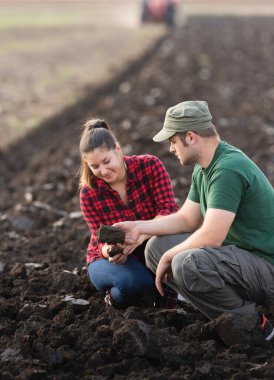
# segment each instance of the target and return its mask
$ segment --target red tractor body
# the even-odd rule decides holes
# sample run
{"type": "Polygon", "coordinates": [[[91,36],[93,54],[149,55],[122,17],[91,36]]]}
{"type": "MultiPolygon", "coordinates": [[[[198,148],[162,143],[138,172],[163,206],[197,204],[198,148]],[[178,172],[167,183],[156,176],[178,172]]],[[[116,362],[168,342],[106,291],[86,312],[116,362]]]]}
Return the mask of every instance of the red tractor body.
{"type": "Polygon", "coordinates": [[[174,23],[175,9],[177,1],[178,0],[144,0],[143,2],[142,17],[142,21],[145,22],[165,22],[169,25],[173,25],[174,23]]]}
{"type": "Polygon", "coordinates": [[[167,2],[164,0],[149,0],[148,3],[147,8],[148,6],[148,13],[151,18],[157,20],[161,21],[165,20],[165,18],[167,10],[167,2]]]}

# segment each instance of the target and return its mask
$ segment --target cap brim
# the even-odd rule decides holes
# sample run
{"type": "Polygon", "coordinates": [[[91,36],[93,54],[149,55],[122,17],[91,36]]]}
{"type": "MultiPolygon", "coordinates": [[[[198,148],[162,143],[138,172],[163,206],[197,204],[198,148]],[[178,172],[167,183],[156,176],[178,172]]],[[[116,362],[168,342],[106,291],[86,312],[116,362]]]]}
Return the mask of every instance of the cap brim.
{"type": "Polygon", "coordinates": [[[153,137],[153,141],[157,142],[161,142],[166,140],[173,136],[176,132],[169,132],[163,129],[160,132],[153,137]]]}

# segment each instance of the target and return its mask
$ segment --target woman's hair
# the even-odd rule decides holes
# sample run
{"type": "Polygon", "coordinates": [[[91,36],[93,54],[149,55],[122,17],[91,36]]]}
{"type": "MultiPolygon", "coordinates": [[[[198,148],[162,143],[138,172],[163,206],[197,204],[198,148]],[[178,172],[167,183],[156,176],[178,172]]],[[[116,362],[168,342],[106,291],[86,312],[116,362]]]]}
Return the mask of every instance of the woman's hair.
{"type": "Polygon", "coordinates": [[[109,126],[106,121],[98,119],[91,119],[84,124],[84,128],[81,137],[79,147],[81,157],[80,178],[79,183],[79,187],[82,187],[84,185],[92,186],[92,182],[93,174],[86,161],[84,158],[85,154],[93,151],[97,148],[101,148],[107,150],[114,150],[118,144],[117,140],[111,131],[109,126]]]}

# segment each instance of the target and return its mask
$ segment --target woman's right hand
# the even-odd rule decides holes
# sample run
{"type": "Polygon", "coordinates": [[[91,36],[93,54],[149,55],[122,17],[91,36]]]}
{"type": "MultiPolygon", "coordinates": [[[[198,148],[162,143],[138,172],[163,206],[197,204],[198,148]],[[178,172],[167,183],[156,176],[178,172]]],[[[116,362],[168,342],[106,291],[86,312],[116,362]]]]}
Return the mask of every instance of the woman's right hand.
{"type": "Polygon", "coordinates": [[[114,264],[119,264],[121,265],[125,263],[127,259],[127,255],[126,255],[122,253],[120,254],[116,254],[115,256],[111,257],[108,258],[109,261],[114,264]]]}
{"type": "Polygon", "coordinates": [[[114,264],[123,264],[127,259],[127,255],[123,253],[118,253],[111,257],[108,253],[113,248],[119,248],[123,249],[125,246],[121,244],[114,245],[110,245],[106,243],[105,243],[102,248],[102,255],[107,259],[114,264]]]}

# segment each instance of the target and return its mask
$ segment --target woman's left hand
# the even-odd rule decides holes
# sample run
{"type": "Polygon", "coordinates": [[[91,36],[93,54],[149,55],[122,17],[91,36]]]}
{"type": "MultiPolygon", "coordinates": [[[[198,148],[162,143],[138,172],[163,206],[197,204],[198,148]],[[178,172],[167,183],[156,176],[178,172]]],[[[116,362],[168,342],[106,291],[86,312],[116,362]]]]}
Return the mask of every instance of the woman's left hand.
{"type": "Polygon", "coordinates": [[[127,255],[123,253],[119,254],[114,255],[116,256],[110,257],[109,256],[109,261],[114,264],[120,264],[120,265],[124,264],[127,260],[127,255]]]}

